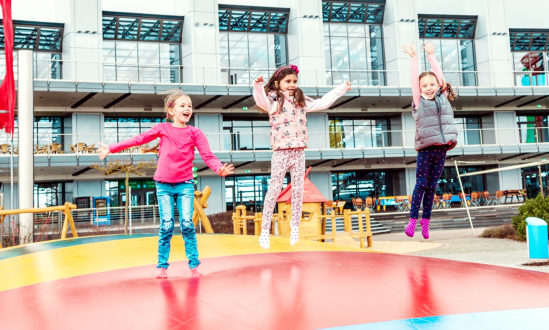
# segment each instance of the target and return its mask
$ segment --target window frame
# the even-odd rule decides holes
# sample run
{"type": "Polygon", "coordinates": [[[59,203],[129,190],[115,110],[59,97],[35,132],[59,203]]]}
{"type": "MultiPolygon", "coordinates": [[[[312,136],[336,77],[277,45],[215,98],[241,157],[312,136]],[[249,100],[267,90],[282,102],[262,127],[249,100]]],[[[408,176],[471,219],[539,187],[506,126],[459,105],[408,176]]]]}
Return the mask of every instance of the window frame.
{"type": "MultiPolygon", "coordinates": [[[[12,21],[14,36],[14,51],[19,49],[26,50],[32,48],[18,48],[15,42],[18,30],[18,27],[27,28],[32,28],[36,29],[36,34],[32,38],[34,45],[32,49],[35,52],[57,53],[61,54],[63,50],[64,23],[50,23],[44,22],[24,21],[14,20],[12,21]],[[57,29],[58,34],[57,38],[58,41],[59,47],[54,49],[40,49],[40,40],[43,38],[47,38],[50,36],[43,35],[41,30],[44,29],[57,29]]],[[[4,20],[0,19],[0,51],[5,51],[5,38],[3,26],[3,21],[4,20]]],[[[54,42],[55,45],[57,42],[54,42]]]]}
{"type": "Polygon", "coordinates": [[[438,15],[418,14],[418,29],[419,39],[456,39],[475,40],[476,32],[476,28],[478,24],[478,16],[452,15],[438,15]],[[458,26],[455,37],[444,37],[444,21],[447,20],[458,21],[458,26]],[[431,36],[427,37],[426,34],[428,27],[427,20],[440,20],[440,35],[435,37],[431,36]],[[474,21],[474,26],[472,36],[468,37],[460,37],[460,34],[462,26],[462,20],[474,21]],[[426,22],[423,25],[423,31],[420,30],[420,25],[422,20],[426,22]]]}
{"type": "Polygon", "coordinates": [[[384,0],[345,0],[341,1],[333,0],[322,0],[321,4],[322,8],[323,22],[326,23],[342,23],[355,24],[378,25],[382,25],[384,20],[385,7],[386,1],[384,0]],[[364,11],[363,20],[359,22],[354,20],[350,21],[351,9],[353,4],[363,4],[366,6],[366,10],[364,11]],[[334,9],[333,7],[334,3],[347,5],[346,16],[346,21],[336,20],[332,20],[334,9]],[[379,7],[377,11],[374,15],[376,18],[380,12],[381,14],[381,21],[368,21],[368,18],[372,13],[369,11],[370,5],[377,6],[379,7]],[[326,6],[330,3],[329,10],[326,6]]]}
{"type": "Polygon", "coordinates": [[[219,30],[220,32],[243,33],[253,33],[276,34],[282,34],[287,35],[290,21],[290,8],[272,7],[246,6],[218,4],[218,16],[219,30]],[[246,26],[246,30],[232,30],[231,27],[232,17],[233,11],[242,11],[247,13],[248,20],[246,26]],[[252,13],[259,13],[268,14],[265,31],[256,31],[252,30],[252,13]],[[284,29],[282,32],[278,31],[270,31],[272,14],[278,14],[285,15],[283,18],[285,22],[284,29]]]}
{"type": "Polygon", "coordinates": [[[182,44],[182,35],[184,24],[184,16],[156,15],[133,13],[102,11],[102,36],[103,40],[121,41],[150,42],[161,43],[182,44]],[[130,19],[134,19],[138,21],[136,39],[119,38],[120,18],[130,19]],[[160,25],[158,28],[158,40],[153,40],[141,39],[141,29],[143,25],[143,19],[160,21],[160,25]],[[178,21],[181,26],[178,37],[178,40],[163,40],[164,21],[178,21]],[[114,28],[110,27],[114,32],[114,38],[105,38],[106,33],[106,28],[112,25],[106,25],[105,20],[106,17],[115,19],[116,20],[114,28]]]}

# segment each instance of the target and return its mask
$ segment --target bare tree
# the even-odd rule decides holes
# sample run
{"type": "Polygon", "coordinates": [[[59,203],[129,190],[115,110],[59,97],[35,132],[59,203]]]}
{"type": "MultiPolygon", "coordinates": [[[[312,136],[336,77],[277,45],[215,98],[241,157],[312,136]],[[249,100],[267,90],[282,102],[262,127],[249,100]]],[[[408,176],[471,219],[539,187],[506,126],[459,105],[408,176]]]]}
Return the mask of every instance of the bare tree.
{"type": "Polygon", "coordinates": [[[128,223],[129,203],[131,199],[131,196],[129,196],[129,178],[130,172],[139,176],[145,175],[141,170],[146,169],[156,168],[158,164],[154,161],[144,161],[136,163],[131,162],[129,163],[117,160],[108,162],[105,166],[99,165],[92,165],[89,167],[99,170],[102,174],[106,176],[113,175],[120,173],[125,172],[126,176],[125,182],[126,190],[125,215],[125,220],[124,233],[127,234],[128,228],[128,223]]]}

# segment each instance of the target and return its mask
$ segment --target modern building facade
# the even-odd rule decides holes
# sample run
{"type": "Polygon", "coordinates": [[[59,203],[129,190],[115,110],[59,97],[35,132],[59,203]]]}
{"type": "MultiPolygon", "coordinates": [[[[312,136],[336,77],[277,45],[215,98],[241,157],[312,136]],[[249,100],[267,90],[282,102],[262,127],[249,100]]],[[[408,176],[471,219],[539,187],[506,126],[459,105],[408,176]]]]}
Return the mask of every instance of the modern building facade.
{"type": "MultiPolygon", "coordinates": [[[[180,88],[191,96],[195,110],[191,124],[205,131],[213,151],[222,161],[236,165],[236,176],[221,178],[212,173],[196,153],[197,188],[212,187],[209,214],[232,209],[237,203],[260,209],[268,187],[271,157],[268,118],[253,108],[251,84],[258,75],[269,76],[278,67],[295,63],[300,69],[299,85],[309,97],[317,98],[348,79],[355,87],[328,110],[308,115],[310,145],[307,151],[307,166],[312,166],[310,178],[328,200],[349,200],[356,198],[411,195],[415,181],[414,121],[411,115],[410,60],[400,47],[412,41],[419,46],[425,39],[434,43],[446,80],[452,84],[460,97],[453,103],[460,144],[448,154],[447,164],[436,192],[457,194],[459,189],[453,160],[470,162],[460,164],[460,171],[468,172],[540,160],[549,154],[549,77],[544,65],[549,65],[549,22],[546,18],[549,3],[532,0],[465,0],[457,2],[418,0],[199,0],[88,0],[23,0],[12,2],[16,48],[34,51],[34,206],[56,205],[85,196],[109,196],[113,207],[125,201],[124,175],[105,177],[88,166],[101,163],[93,150],[98,141],[112,143],[137,135],[164,119],[162,92],[180,88]]],[[[526,188],[532,197],[539,191],[538,168],[463,178],[466,192],[526,188]]],[[[133,205],[157,204],[152,169],[131,178],[133,205]]],[[[10,189],[9,153],[0,154],[0,169],[4,206],[9,207],[10,189]]],[[[143,154],[137,149],[111,156],[107,160],[137,161],[157,159],[155,154],[143,154]]],[[[429,70],[423,51],[419,51],[420,70],[429,70]]],[[[543,186],[547,186],[548,168],[542,168],[543,186]]],[[[9,144],[8,136],[2,134],[0,144],[9,144]]],[[[3,49],[3,29],[0,33],[0,49],[3,49]]],[[[0,70],[5,70],[2,54],[0,70]]]]}

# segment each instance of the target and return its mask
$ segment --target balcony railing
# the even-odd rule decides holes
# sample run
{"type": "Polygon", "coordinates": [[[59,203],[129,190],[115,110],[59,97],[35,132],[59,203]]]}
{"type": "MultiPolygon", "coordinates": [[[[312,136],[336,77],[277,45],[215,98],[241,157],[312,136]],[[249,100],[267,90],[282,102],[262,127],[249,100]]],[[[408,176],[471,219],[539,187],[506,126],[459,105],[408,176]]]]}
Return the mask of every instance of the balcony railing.
{"type": "MultiPolygon", "coordinates": [[[[309,132],[309,150],[365,150],[405,148],[414,148],[415,130],[381,130],[368,132],[354,131],[341,131],[309,132]]],[[[538,128],[510,128],[458,129],[458,148],[470,147],[474,146],[483,147],[491,146],[498,147],[518,146],[526,148],[529,146],[544,145],[549,149],[549,127],[540,127],[538,128]]],[[[99,134],[41,134],[34,148],[35,155],[47,155],[51,156],[72,154],[83,155],[97,154],[99,148],[98,141],[111,143],[132,137],[128,133],[117,137],[111,134],[107,136],[99,134]]],[[[249,152],[271,150],[269,133],[235,133],[205,133],[213,152],[249,152]]],[[[0,139],[0,155],[9,156],[11,148],[8,139],[4,134],[0,139]]],[[[156,146],[157,140],[144,145],[125,150],[120,154],[142,154],[142,148],[156,146]]],[[[14,139],[15,154],[17,154],[18,139],[14,139]]]]}
{"type": "MultiPolygon", "coordinates": [[[[271,68],[256,68],[234,67],[170,65],[134,64],[42,59],[35,59],[35,80],[55,80],[81,82],[113,82],[136,83],[169,84],[201,84],[224,85],[240,85],[251,86],[256,78],[260,76],[269,77],[277,69],[271,68]]],[[[409,71],[385,70],[328,70],[324,69],[312,70],[300,69],[300,85],[306,87],[334,86],[350,80],[356,87],[410,87],[409,71]]],[[[526,72],[522,71],[444,71],[445,79],[457,87],[502,87],[525,86],[549,86],[549,71],[526,72]]],[[[0,76],[4,74],[0,70],[0,76]]]]}

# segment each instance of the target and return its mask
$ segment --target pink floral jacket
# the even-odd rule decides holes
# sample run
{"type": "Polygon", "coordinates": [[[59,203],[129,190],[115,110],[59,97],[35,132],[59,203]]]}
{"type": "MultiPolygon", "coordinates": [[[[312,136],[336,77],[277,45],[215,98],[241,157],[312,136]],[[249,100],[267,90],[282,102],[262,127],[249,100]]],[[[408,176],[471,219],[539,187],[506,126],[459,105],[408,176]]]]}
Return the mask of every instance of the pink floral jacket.
{"type": "Polygon", "coordinates": [[[341,84],[321,98],[314,100],[305,96],[306,108],[299,108],[292,102],[288,91],[283,93],[285,99],[281,112],[278,108],[279,106],[274,93],[267,96],[264,89],[264,82],[254,83],[254,89],[253,96],[257,105],[268,112],[271,129],[270,135],[271,145],[273,150],[278,150],[294,148],[306,148],[308,145],[308,135],[306,114],[309,112],[323,110],[328,108],[339,98],[347,92],[347,84],[341,84]]]}

